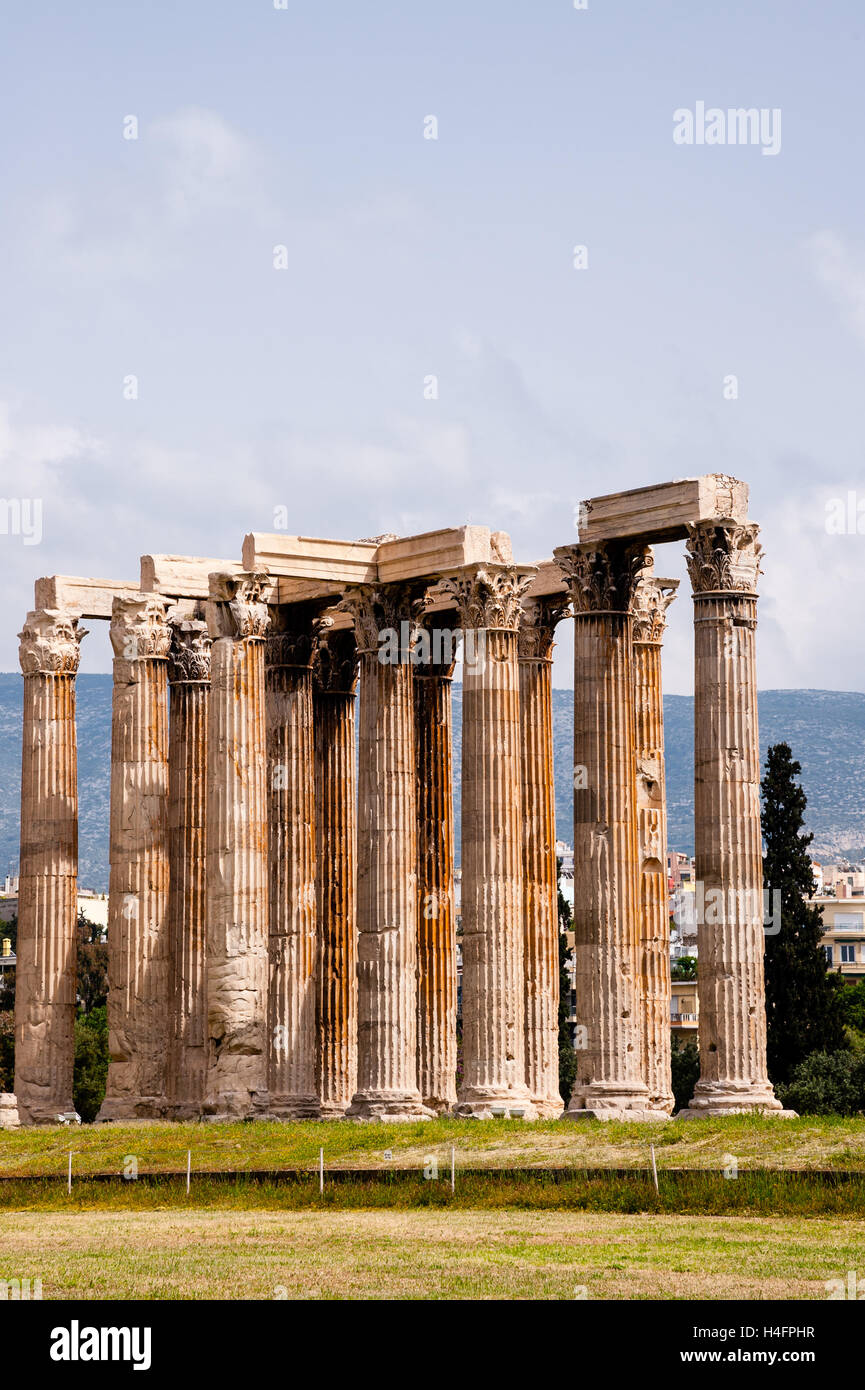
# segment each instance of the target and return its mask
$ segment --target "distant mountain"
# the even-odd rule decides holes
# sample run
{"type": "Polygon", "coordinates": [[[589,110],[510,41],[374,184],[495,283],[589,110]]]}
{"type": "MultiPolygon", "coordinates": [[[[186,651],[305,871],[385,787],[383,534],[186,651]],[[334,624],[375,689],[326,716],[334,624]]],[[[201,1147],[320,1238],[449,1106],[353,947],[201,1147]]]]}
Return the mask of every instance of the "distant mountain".
{"type": "MultiPolygon", "coordinates": [[[[815,833],[813,851],[817,856],[865,859],[865,694],[806,690],[774,690],[759,694],[761,759],[770,743],[787,741],[803,766],[802,779],[808,799],[808,829],[815,833]]],[[[80,675],[77,682],[79,745],[80,883],[99,892],[107,889],[111,676],[80,675]]],[[[668,832],[670,847],[693,853],[693,699],[668,695],[664,700],[667,762],[668,832]]],[[[19,674],[0,674],[0,875],[15,868],[18,859],[22,680],[19,674]]],[[[572,843],[572,693],[568,690],[553,691],[556,818],[558,837],[572,843]]],[[[454,685],[455,811],[459,823],[462,688],[454,685]]]]}

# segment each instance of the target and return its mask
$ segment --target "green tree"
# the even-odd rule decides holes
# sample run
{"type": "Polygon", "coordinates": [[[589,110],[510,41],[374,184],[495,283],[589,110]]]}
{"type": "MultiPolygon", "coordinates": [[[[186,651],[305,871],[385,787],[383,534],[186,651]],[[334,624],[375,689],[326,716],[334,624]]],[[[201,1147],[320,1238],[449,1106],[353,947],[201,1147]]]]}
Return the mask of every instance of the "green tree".
{"type": "Polygon", "coordinates": [[[572,928],[572,916],[570,907],[561,889],[561,860],[557,859],[557,883],[559,942],[559,997],[558,1020],[559,1088],[565,1107],[569,1104],[577,1070],[576,1056],[573,1045],[570,1021],[570,978],[566,969],[568,954],[567,932],[572,928]]]}
{"type": "Polygon", "coordinates": [[[672,1040],[671,1057],[671,1077],[676,1111],[686,1108],[692,1098],[700,1072],[699,1048],[696,1042],[691,1039],[684,1043],[678,1035],[674,1035],[672,1040]]]}
{"type": "Polygon", "coordinates": [[[793,1071],[790,1083],[779,1085],[777,1093],[784,1106],[795,1110],[801,1115],[832,1115],[853,1116],[865,1112],[865,1055],[850,1051],[815,1052],[799,1063],[793,1071]]]}
{"type": "Polygon", "coordinates": [[[865,1035],[865,980],[861,980],[855,983],[842,982],[842,987],[839,993],[839,1005],[843,1024],[857,1033],[865,1035]]]}
{"type": "Polygon", "coordinates": [[[14,1018],[11,1010],[5,1009],[0,1011],[0,1091],[12,1092],[14,1088],[14,1018]]]}
{"type": "Polygon", "coordinates": [[[807,798],[797,780],[802,768],[785,742],[768,748],[765,775],[762,782],[763,879],[765,889],[771,893],[771,917],[775,922],[780,907],[780,931],[765,936],[765,961],[768,1071],[773,1082],[788,1082],[798,1064],[812,1052],[833,1052],[845,1046],[839,995],[840,977],[831,975],[822,945],[822,911],[805,900],[816,892],[808,850],[813,836],[802,833],[807,798]]]}
{"type": "Polygon", "coordinates": [[[104,1005],[96,1006],[88,1016],[79,1013],[75,1023],[75,1049],[73,1083],[73,1103],[83,1122],[89,1123],[95,1120],[105,1095],[108,1061],[108,1038],[106,1009],[104,1005]]]}
{"type": "Polygon", "coordinates": [[[671,980],[682,982],[693,981],[697,979],[697,959],[692,956],[682,956],[673,963],[671,970],[671,980]]]}

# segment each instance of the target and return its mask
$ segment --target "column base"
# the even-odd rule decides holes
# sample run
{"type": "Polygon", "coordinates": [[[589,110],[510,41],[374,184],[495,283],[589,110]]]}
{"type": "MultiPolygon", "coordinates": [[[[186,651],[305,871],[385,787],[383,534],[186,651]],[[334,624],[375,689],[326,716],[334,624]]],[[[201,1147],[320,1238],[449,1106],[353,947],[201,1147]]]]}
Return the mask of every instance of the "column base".
{"type": "Polygon", "coordinates": [[[338,1121],[346,1118],[350,1102],[321,1102],[319,1112],[318,1118],[323,1121],[338,1121]]]}
{"type": "Polygon", "coordinates": [[[269,1109],[269,1117],[275,1119],[289,1121],[318,1120],[321,1116],[321,1106],[317,1095],[271,1095],[269,1109]]]}
{"type": "Polygon", "coordinates": [[[442,1116],[450,1114],[456,1104],[456,1095],[447,1098],[437,1097],[423,1097],[423,1106],[437,1115],[442,1116]]]}
{"type": "Polygon", "coordinates": [[[164,1118],[174,1122],[196,1122],[200,1120],[202,1108],[201,1101],[178,1101],[170,1104],[164,1118]]]}
{"type": "Polygon", "coordinates": [[[555,1097],[547,1096],[537,1096],[531,1098],[531,1103],[537,1113],[537,1117],[541,1119],[558,1119],[562,1117],[564,1107],[564,1103],[558,1093],[555,1097]]]}
{"type": "Polygon", "coordinates": [[[388,1123],[425,1121],[436,1117],[433,1111],[424,1106],[418,1093],[400,1092],[357,1092],[353,1098],[351,1104],[345,1112],[345,1118],[356,1120],[388,1123]]]}
{"type": "Polygon", "coordinates": [[[454,1116],[463,1118],[490,1119],[512,1118],[533,1121],[538,1118],[538,1113],[526,1090],[491,1089],[473,1087],[462,1090],[453,1111],[454,1116]]]}
{"type": "MultiPolygon", "coordinates": [[[[50,1105],[40,1102],[28,1105],[18,1097],[15,1103],[15,1113],[18,1121],[15,1126],[3,1124],[3,1112],[0,1110],[0,1128],[46,1126],[55,1126],[69,1122],[76,1114],[71,1101],[67,1109],[57,1105],[50,1105]]],[[[1,1105],[9,1092],[0,1097],[1,1105]]],[[[12,1113],[11,1106],[8,1113],[12,1113]]]]}
{"type": "Polygon", "coordinates": [[[697,1082],[694,1094],[688,1106],[676,1114],[676,1119],[713,1118],[734,1114],[763,1113],[774,1118],[784,1119],[797,1118],[796,1112],[785,1110],[775,1096],[772,1085],[768,1082],[702,1081],[697,1082]]]}
{"type": "Polygon", "coordinates": [[[165,1097],[106,1097],[96,1117],[96,1123],[121,1123],[139,1121],[159,1121],[173,1118],[171,1105],[165,1097]]]}
{"type": "Polygon", "coordinates": [[[241,1091],[223,1092],[208,1096],[201,1106],[200,1117],[204,1122],[236,1122],[257,1119],[269,1119],[269,1092],[265,1089],[255,1091],[241,1091]]]}
{"type": "Polygon", "coordinates": [[[19,1128],[20,1122],[16,1096],[11,1093],[2,1093],[0,1097],[0,1130],[19,1128]]]}
{"type": "Polygon", "coordinates": [[[656,1122],[670,1119],[669,1113],[653,1108],[647,1090],[629,1083],[600,1082],[575,1087],[571,1100],[562,1118],[569,1120],[596,1119],[603,1121],[632,1122],[656,1122]]]}

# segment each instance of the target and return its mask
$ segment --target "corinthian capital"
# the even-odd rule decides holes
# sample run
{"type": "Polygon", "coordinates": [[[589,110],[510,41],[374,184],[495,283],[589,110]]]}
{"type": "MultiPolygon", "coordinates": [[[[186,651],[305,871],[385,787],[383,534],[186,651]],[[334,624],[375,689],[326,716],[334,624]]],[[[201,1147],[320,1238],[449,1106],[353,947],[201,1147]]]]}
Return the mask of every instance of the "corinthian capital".
{"type": "Polygon", "coordinates": [[[758,539],[759,527],[750,523],[742,524],[725,522],[690,526],[686,544],[688,569],[694,595],[724,592],[755,595],[763,550],[758,539]]]}
{"type": "Polygon", "coordinates": [[[409,662],[411,648],[416,636],[416,623],[426,604],[427,581],[375,585],[377,584],[350,586],[338,608],[351,615],[354,623],[358,652],[380,651],[391,634],[395,634],[402,660],[409,662]]]}
{"type": "Polygon", "coordinates": [[[171,628],[167,621],[167,600],[154,594],[142,594],[114,596],[110,626],[110,638],[115,657],[122,660],[166,659],[169,653],[171,638],[171,628]]]}
{"type": "Polygon", "coordinates": [[[207,618],[210,635],[215,640],[221,638],[263,640],[267,634],[270,618],[264,594],[268,578],[267,574],[255,572],[225,573],[219,572],[209,575],[209,597],[207,605],[207,618]]]}
{"type": "Polygon", "coordinates": [[[24,675],[43,673],[76,674],[80,657],[79,643],[88,631],[78,626],[78,618],[56,609],[38,609],[28,613],[22,630],[19,634],[19,661],[24,675]]]}
{"type": "Polygon", "coordinates": [[[634,628],[633,639],[635,643],[661,646],[666,625],[666,612],[676,594],[680,581],[657,578],[654,574],[653,561],[651,555],[647,564],[639,574],[635,588],[633,604],[634,628]]]}
{"type": "Polygon", "coordinates": [[[518,630],[521,616],[521,601],[534,576],[534,570],[518,569],[510,565],[478,565],[466,569],[457,576],[445,579],[438,586],[438,592],[453,596],[463,630],[518,630]]]}
{"type": "Polygon", "coordinates": [[[315,687],[320,693],[335,694],[353,694],[356,687],[358,672],[358,655],[355,634],[351,629],[332,629],[328,623],[322,622],[319,632],[313,659],[313,679],[315,687]]]}
{"type": "Polygon", "coordinates": [[[523,601],[518,640],[518,652],[520,660],[552,660],[556,624],[570,614],[570,604],[567,595],[551,595],[523,601]]]}
{"type": "Polygon", "coordinates": [[[169,652],[168,679],[172,684],[187,683],[204,683],[210,681],[211,669],[211,650],[212,640],[209,635],[206,621],[199,618],[179,618],[171,622],[171,644],[169,652]]]}
{"type": "Polygon", "coordinates": [[[651,554],[645,543],[610,540],[559,547],[554,552],[554,559],[569,585],[575,616],[605,612],[625,613],[632,609],[638,576],[645,567],[651,554]]]}

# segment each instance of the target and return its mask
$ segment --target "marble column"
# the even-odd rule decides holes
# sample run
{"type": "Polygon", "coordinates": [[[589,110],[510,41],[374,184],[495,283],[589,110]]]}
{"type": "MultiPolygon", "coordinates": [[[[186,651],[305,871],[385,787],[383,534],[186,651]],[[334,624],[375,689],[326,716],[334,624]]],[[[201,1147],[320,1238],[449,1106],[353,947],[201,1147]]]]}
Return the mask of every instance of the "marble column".
{"type": "Polygon", "coordinates": [[[174,1119],[191,1119],[200,1115],[207,1064],[206,898],[206,829],[207,729],[210,688],[210,638],[205,621],[199,617],[170,614],[172,635],[168,666],[169,696],[169,889],[170,1047],[168,1077],[168,1099],[174,1119]]]}
{"type": "Polygon", "coordinates": [[[462,758],[462,1006],[463,1080],[455,1113],[484,1119],[500,1113],[537,1118],[525,1079],[525,974],[522,861],[520,710],[517,638],[521,599],[531,576],[504,565],[473,566],[442,586],[454,595],[464,635],[462,758]]]}
{"type": "Polygon", "coordinates": [[[356,777],[355,697],[357,682],[357,649],[353,631],[321,629],[313,663],[313,703],[316,827],[316,898],[318,925],[316,984],[317,1085],[322,1119],[343,1117],[357,1088],[356,777]]]}
{"type": "Polygon", "coordinates": [[[269,1106],[267,1016],[269,900],[264,643],[270,619],[264,596],[265,575],[247,573],[211,575],[207,617],[212,643],[208,741],[207,839],[206,860],[208,1039],[208,1062],[203,1113],[208,1120],[252,1118],[266,1113],[269,1106]]]}
{"type": "MultiPolygon", "coordinates": [[[[85,633],[74,617],[54,609],[29,612],[20,636],[20,663],[24,678],[20,849],[15,1021],[15,1091],[20,1119],[23,1124],[55,1123],[59,1114],[73,1111],[74,1024],[76,1004],[76,955],[78,824],[75,680],[79,662],[79,644],[85,633]]],[[[4,1097],[8,1120],[14,1106],[4,1097]]]]}
{"type": "Polygon", "coordinates": [[[109,905],[108,920],[109,988],[108,1002],[109,1064],[105,1098],[98,1117],[102,1121],[161,1118],[166,1114],[169,1041],[169,957],[168,912],[169,882],[168,773],[169,759],[167,669],[171,632],[166,616],[167,601],[153,593],[114,597],[110,630],[114,659],[111,756],[109,905]]]}
{"type": "Polygon", "coordinates": [[[642,1077],[641,1021],[639,998],[639,902],[634,713],[632,607],[636,577],[646,560],[646,546],[613,541],[562,547],[553,554],[568,583],[574,607],[574,917],[577,1008],[577,1073],[566,1117],[579,1119],[588,1115],[603,1119],[659,1119],[659,1112],[650,1110],[648,1088],[642,1077]]]}
{"type": "Polygon", "coordinates": [[[667,851],[665,772],[661,653],[667,608],[673,599],[679,582],[655,578],[651,562],[640,573],[634,597],[634,638],[635,741],[637,764],[637,790],[640,948],[639,983],[642,1026],[642,1075],[648,1087],[650,1107],[671,1114],[674,1102],[671,1079],[671,1028],[670,911],[666,859],[667,851]]]}
{"type": "Polygon", "coordinates": [[[451,686],[458,636],[452,614],[444,613],[429,617],[418,631],[413,674],[418,826],[418,1082],[424,1104],[439,1114],[448,1112],[456,1102],[457,1036],[457,972],[454,893],[454,843],[452,769],[452,711],[451,686]]]}
{"type": "Polygon", "coordinates": [[[695,848],[698,901],[698,973],[700,1077],[685,1116],[716,1115],[746,1111],[783,1112],[767,1076],[759,752],[755,650],[757,582],[761,552],[756,525],[725,523],[690,527],[686,555],[694,599],[695,652],[695,848]]]}
{"type": "Polygon", "coordinates": [[[417,1080],[417,812],[411,653],[411,644],[422,592],[411,585],[353,586],[344,599],[343,608],[353,616],[361,666],[358,801],[358,1073],[357,1090],[347,1114],[360,1119],[411,1120],[431,1117],[432,1112],[423,1106],[417,1080]]]}
{"type": "Polygon", "coordinates": [[[523,909],[525,965],[525,1031],[526,1081],[533,1105],[542,1118],[559,1117],[564,1109],[559,1087],[558,1031],[559,983],[559,938],[555,819],[552,705],[552,656],[556,623],[568,612],[567,598],[553,597],[524,601],[518,638],[520,707],[523,909]]]}
{"type": "Polygon", "coordinates": [[[313,738],[312,664],[317,610],[307,603],[273,607],[265,651],[270,877],[269,987],[268,1016],[270,1114],[281,1119],[315,1119],[320,1114],[316,1080],[316,964],[315,777],[313,738]]]}

